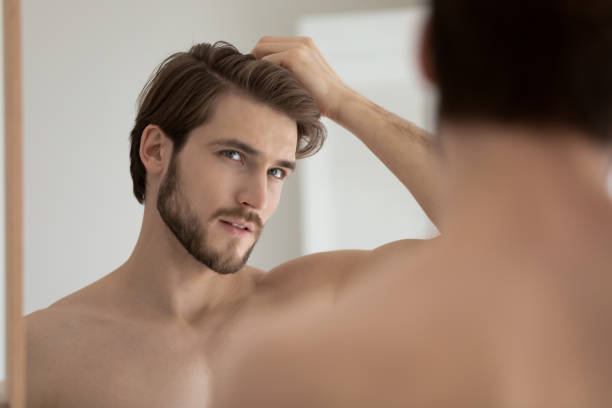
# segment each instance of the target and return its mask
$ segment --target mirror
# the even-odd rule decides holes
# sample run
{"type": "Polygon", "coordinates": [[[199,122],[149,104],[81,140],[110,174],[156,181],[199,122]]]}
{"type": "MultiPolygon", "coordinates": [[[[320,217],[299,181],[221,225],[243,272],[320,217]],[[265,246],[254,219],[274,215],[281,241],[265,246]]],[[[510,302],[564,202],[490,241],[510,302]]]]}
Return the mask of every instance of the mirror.
{"type": "MultiPolygon", "coordinates": [[[[152,70],[167,56],[202,41],[227,40],[246,53],[263,34],[312,36],[332,66],[352,86],[370,99],[432,131],[434,96],[419,80],[414,62],[418,29],[425,15],[419,0],[347,0],[295,2],[264,0],[152,2],[138,1],[85,2],[72,0],[58,2],[25,2],[23,12],[25,154],[25,276],[24,312],[28,314],[44,308],[112,272],[129,257],[139,233],[143,210],[133,197],[129,166],[129,132],[134,123],[136,99],[152,70]],[[405,99],[393,99],[400,93],[405,99]]],[[[412,197],[361,143],[328,120],[329,138],[321,153],[298,164],[298,173],[285,184],[280,206],[268,224],[248,263],[265,270],[299,256],[314,252],[347,248],[368,249],[399,238],[429,237],[437,232],[412,197]],[[354,219],[364,219],[368,232],[355,230],[354,219]],[[384,220],[394,219],[393,225],[380,228],[384,220]],[[361,199],[365,190],[369,193],[366,200],[361,199]]]]}
{"type": "Polygon", "coordinates": [[[2,10],[2,37],[0,43],[2,43],[1,61],[3,81],[0,90],[2,110],[0,121],[3,142],[0,151],[3,163],[1,175],[4,181],[4,187],[0,195],[1,211],[0,221],[2,225],[0,258],[2,262],[2,271],[0,275],[1,291],[4,295],[1,310],[2,321],[0,338],[2,342],[0,384],[0,400],[3,407],[21,408],[25,406],[25,344],[22,311],[23,236],[22,169],[22,98],[21,45],[21,6],[19,0],[4,0],[2,10]]]}
{"type": "Polygon", "coordinates": [[[6,390],[6,304],[6,268],[5,247],[6,243],[5,234],[5,182],[5,155],[4,151],[5,135],[5,122],[4,117],[5,113],[4,94],[4,31],[3,18],[4,14],[2,9],[0,9],[0,75],[3,79],[0,82],[0,157],[2,161],[0,164],[0,177],[3,181],[3,187],[0,191],[0,223],[1,227],[0,236],[0,292],[3,296],[0,300],[0,382],[0,402],[5,402],[6,390]]]}
{"type": "MultiPolygon", "coordinates": [[[[27,2],[23,5],[24,25],[25,159],[25,233],[26,239],[25,314],[45,307],[111,272],[129,257],[139,232],[143,209],[133,197],[128,158],[129,146],[128,136],[134,121],[136,97],[153,69],[168,55],[199,41],[227,40],[247,53],[261,36],[272,33],[279,35],[310,35],[323,42],[328,37],[319,21],[342,24],[353,18],[369,20],[370,32],[377,18],[400,15],[400,22],[407,22],[406,7],[422,3],[393,0],[354,0],[302,2],[281,2],[270,0],[255,3],[243,0],[228,5],[213,1],[205,4],[197,1],[144,4],[117,2],[115,6],[68,1],[59,6],[51,3],[27,2]]],[[[286,181],[280,206],[268,223],[248,263],[265,271],[285,261],[313,251],[342,247],[368,248],[396,238],[397,229],[391,237],[381,236],[358,243],[347,233],[332,244],[308,233],[310,217],[328,215],[308,213],[312,201],[326,193],[322,190],[314,191],[305,183],[311,170],[324,168],[323,156],[333,149],[335,139],[344,140],[348,137],[328,122],[330,133],[327,147],[317,156],[298,162],[298,173],[286,181]]],[[[365,160],[372,161],[386,188],[399,190],[398,211],[403,200],[413,209],[397,228],[416,225],[411,236],[431,234],[430,224],[411,197],[374,157],[366,153],[365,160]]],[[[387,88],[398,84],[373,81],[358,74],[352,80],[364,92],[384,105],[387,88]]],[[[396,70],[406,68],[409,55],[405,52],[396,55],[396,70]]],[[[320,48],[333,59],[338,43],[323,44],[320,48]]],[[[363,158],[363,147],[350,140],[355,157],[363,158]]],[[[381,187],[380,180],[369,179],[368,188],[381,187]]],[[[348,170],[352,163],[339,163],[332,157],[334,165],[348,170]]],[[[410,87],[412,78],[399,78],[401,86],[410,87]]],[[[427,113],[418,111],[421,124],[426,125],[427,113]]],[[[378,213],[374,201],[363,211],[378,213]]],[[[343,76],[352,74],[341,67],[342,61],[337,61],[343,76]]],[[[400,31],[388,35],[408,36],[410,32],[400,31]]],[[[410,43],[398,41],[396,45],[401,47],[410,43]]],[[[333,183],[342,183],[340,173],[333,183]]],[[[339,43],[349,42],[338,36],[339,43]]],[[[376,221],[381,214],[372,214],[376,221]]],[[[377,75],[373,70],[367,76],[377,75]]]]}
{"type": "MultiPolygon", "coordinates": [[[[24,196],[25,236],[24,313],[28,314],[41,309],[105,276],[128,259],[139,234],[143,209],[134,198],[129,170],[129,133],[134,123],[136,98],[153,69],[170,53],[185,50],[195,42],[226,40],[247,53],[262,35],[311,35],[341,75],[363,94],[430,129],[432,115],[425,107],[434,102],[415,78],[414,67],[400,74],[409,64],[423,10],[410,7],[422,2],[399,0],[351,0],[300,2],[238,0],[228,5],[219,1],[145,2],[113,2],[97,3],[66,0],[62,2],[24,2],[23,7],[24,114],[25,122],[24,148],[25,162],[24,196]],[[333,43],[329,31],[335,25],[351,25],[356,18],[366,27],[356,45],[366,36],[379,36],[358,54],[342,55],[339,45],[351,43],[348,37],[333,43]],[[351,72],[352,59],[374,52],[385,52],[384,64],[373,64],[359,72],[351,72]],[[400,87],[411,95],[411,106],[403,106],[400,100],[388,100],[388,89],[400,87]],[[387,36],[399,37],[393,48],[377,49],[387,36]],[[397,75],[388,80],[389,63],[397,75]],[[375,28],[383,24],[390,30],[382,32],[375,28]]],[[[319,155],[299,163],[297,174],[286,183],[279,208],[268,224],[248,263],[265,271],[283,262],[311,252],[343,248],[371,248],[396,239],[408,229],[410,237],[428,236],[436,232],[422,211],[398,181],[362,145],[330,122],[328,144],[319,155]],[[382,191],[393,194],[396,205],[388,210],[398,214],[394,228],[363,233],[360,240],[347,225],[350,217],[338,217],[341,201],[358,193],[354,178],[360,178],[359,188],[374,192],[372,199],[352,208],[355,213],[372,220],[368,225],[374,229],[381,218],[382,191]],[[330,232],[312,227],[315,219],[331,219],[330,232]],[[353,159],[339,161],[341,148],[348,148],[353,159]],[[326,207],[314,206],[323,198],[330,204],[326,207]],[[325,173],[331,167],[340,171],[325,173]]]]}

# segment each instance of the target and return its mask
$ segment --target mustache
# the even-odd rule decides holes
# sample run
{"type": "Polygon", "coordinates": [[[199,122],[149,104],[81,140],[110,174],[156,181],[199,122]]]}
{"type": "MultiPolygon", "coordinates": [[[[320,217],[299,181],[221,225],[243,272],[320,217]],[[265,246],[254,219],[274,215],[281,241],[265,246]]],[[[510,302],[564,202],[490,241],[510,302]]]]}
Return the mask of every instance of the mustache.
{"type": "Polygon", "coordinates": [[[263,223],[261,219],[258,214],[254,213],[242,208],[233,208],[231,209],[220,209],[215,212],[211,217],[212,219],[225,216],[226,217],[230,217],[244,219],[245,221],[254,223],[257,227],[261,229],[263,227],[263,223]]]}

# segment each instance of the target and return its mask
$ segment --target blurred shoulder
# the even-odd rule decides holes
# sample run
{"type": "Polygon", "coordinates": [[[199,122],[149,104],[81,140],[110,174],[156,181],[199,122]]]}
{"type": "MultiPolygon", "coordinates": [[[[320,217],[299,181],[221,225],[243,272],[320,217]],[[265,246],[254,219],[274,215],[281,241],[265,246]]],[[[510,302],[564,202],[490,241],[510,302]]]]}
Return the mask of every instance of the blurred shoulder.
{"type": "Polygon", "coordinates": [[[359,250],[343,250],[311,254],[302,256],[284,263],[274,268],[264,275],[263,275],[259,283],[262,288],[273,288],[277,289],[281,287],[288,290],[301,290],[333,284],[350,272],[351,268],[360,263],[366,258],[371,251],[359,250]]]}
{"type": "Polygon", "coordinates": [[[412,250],[422,245],[427,241],[419,240],[401,240],[384,245],[373,250],[342,250],[317,253],[303,256],[279,265],[267,273],[263,273],[259,282],[262,287],[271,287],[299,291],[311,288],[332,287],[336,289],[343,284],[357,279],[362,274],[376,273],[376,271],[368,269],[368,265],[373,265],[382,260],[388,261],[390,257],[399,258],[411,256],[412,250]]]}

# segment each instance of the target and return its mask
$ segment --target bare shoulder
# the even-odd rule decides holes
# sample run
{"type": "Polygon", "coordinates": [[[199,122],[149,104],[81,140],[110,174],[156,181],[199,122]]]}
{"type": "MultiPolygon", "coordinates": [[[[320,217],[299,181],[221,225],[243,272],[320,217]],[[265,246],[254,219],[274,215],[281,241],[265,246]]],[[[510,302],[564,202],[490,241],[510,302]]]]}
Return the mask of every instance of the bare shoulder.
{"type": "MultiPolygon", "coordinates": [[[[241,396],[227,394],[233,401],[228,406],[267,406],[292,405],[294,395],[304,396],[301,406],[404,406],[402,399],[392,400],[399,390],[407,390],[405,379],[413,377],[417,371],[409,371],[410,364],[404,365],[401,356],[409,347],[410,317],[410,302],[396,304],[397,299],[409,300],[412,293],[423,293],[422,284],[411,285],[411,290],[404,290],[404,281],[397,281],[399,268],[407,275],[427,275],[422,262],[431,251],[431,241],[403,240],[384,245],[371,251],[346,251],[322,253],[303,257],[282,265],[270,272],[274,284],[282,285],[281,294],[291,289],[291,299],[306,297],[301,292],[310,292],[319,294],[294,307],[271,308],[279,311],[279,320],[273,324],[278,330],[259,331],[259,335],[249,337],[249,343],[236,352],[232,372],[232,387],[241,389],[241,396]],[[323,302],[313,303],[321,300],[320,293],[331,287],[333,291],[332,301],[326,296],[323,302]]],[[[264,324],[263,320],[253,323],[258,329],[264,324]]]]}
{"type": "Polygon", "coordinates": [[[63,375],[70,369],[78,354],[89,341],[84,341],[93,328],[98,327],[102,324],[108,324],[109,318],[108,313],[103,313],[104,305],[112,301],[108,299],[102,301],[104,293],[99,283],[94,283],[63,298],[46,308],[33,312],[25,317],[26,333],[28,402],[29,407],[43,406],[48,407],[56,406],[53,400],[63,375]]]}
{"type": "Polygon", "coordinates": [[[51,306],[50,307],[36,311],[26,316],[25,320],[26,324],[26,335],[28,354],[28,359],[44,360],[43,356],[52,349],[59,338],[61,332],[65,332],[66,320],[71,313],[68,308],[51,306]]]}
{"type": "Polygon", "coordinates": [[[368,255],[372,251],[356,250],[343,250],[318,253],[303,256],[284,263],[276,267],[261,277],[259,284],[260,288],[271,288],[276,291],[280,290],[292,292],[302,292],[309,289],[319,288],[323,286],[335,285],[340,280],[356,265],[362,262],[368,255]]]}
{"type": "Polygon", "coordinates": [[[379,260],[386,259],[393,256],[409,257],[412,250],[427,241],[420,240],[401,240],[384,245],[373,250],[342,250],[317,253],[303,256],[279,265],[267,273],[263,273],[259,282],[260,289],[271,288],[276,292],[280,291],[294,295],[307,293],[311,290],[329,289],[335,292],[340,288],[360,279],[361,275],[370,273],[366,265],[371,265],[379,260]]]}
{"type": "Polygon", "coordinates": [[[61,376],[62,362],[66,362],[65,357],[70,355],[69,344],[70,340],[74,334],[74,322],[77,315],[76,310],[63,306],[52,306],[32,313],[26,316],[25,320],[26,326],[26,342],[27,370],[26,368],[28,395],[28,407],[51,407],[56,406],[54,400],[55,381],[61,376]]]}
{"type": "Polygon", "coordinates": [[[40,351],[65,344],[67,338],[72,337],[82,331],[84,325],[87,325],[96,314],[96,298],[90,294],[90,290],[86,288],[62,298],[47,308],[45,308],[34,312],[26,316],[26,330],[28,345],[33,347],[33,351],[40,351]]]}
{"type": "Polygon", "coordinates": [[[41,357],[50,352],[59,352],[61,347],[65,347],[69,344],[68,339],[73,338],[81,332],[91,319],[93,309],[85,306],[82,302],[62,301],[54,304],[46,308],[34,312],[26,316],[26,335],[28,346],[29,357],[41,357]]]}
{"type": "Polygon", "coordinates": [[[423,240],[419,239],[406,239],[392,242],[378,247],[373,250],[368,252],[367,256],[363,257],[360,263],[353,266],[350,272],[342,279],[337,283],[339,284],[338,291],[344,293],[356,291],[358,287],[367,288],[375,282],[381,282],[387,280],[389,276],[399,270],[407,271],[409,273],[416,273],[416,268],[419,263],[417,260],[422,258],[424,251],[434,246],[436,239],[423,240]]]}
{"type": "Polygon", "coordinates": [[[58,335],[65,333],[78,326],[78,322],[83,320],[84,310],[80,308],[78,304],[74,304],[70,302],[63,302],[54,304],[46,308],[34,312],[26,316],[26,329],[28,340],[39,341],[47,343],[58,335]]]}
{"type": "Polygon", "coordinates": [[[437,238],[431,239],[408,239],[395,241],[381,246],[371,251],[371,253],[364,265],[366,267],[372,264],[377,264],[381,262],[387,262],[391,260],[394,262],[400,260],[404,262],[412,260],[419,253],[421,249],[432,247],[432,244],[436,242],[437,238]]]}

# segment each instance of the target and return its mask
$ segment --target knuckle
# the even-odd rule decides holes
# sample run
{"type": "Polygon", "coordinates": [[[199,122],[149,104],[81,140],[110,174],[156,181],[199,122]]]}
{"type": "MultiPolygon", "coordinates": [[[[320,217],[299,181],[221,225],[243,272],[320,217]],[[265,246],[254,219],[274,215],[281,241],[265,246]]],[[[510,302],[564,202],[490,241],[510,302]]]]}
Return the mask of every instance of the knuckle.
{"type": "Polygon", "coordinates": [[[304,51],[302,48],[298,47],[290,50],[289,52],[291,59],[300,59],[304,58],[304,51]]]}
{"type": "Polygon", "coordinates": [[[310,49],[307,45],[303,44],[300,44],[297,48],[298,52],[300,56],[304,57],[308,55],[310,49]]]}

